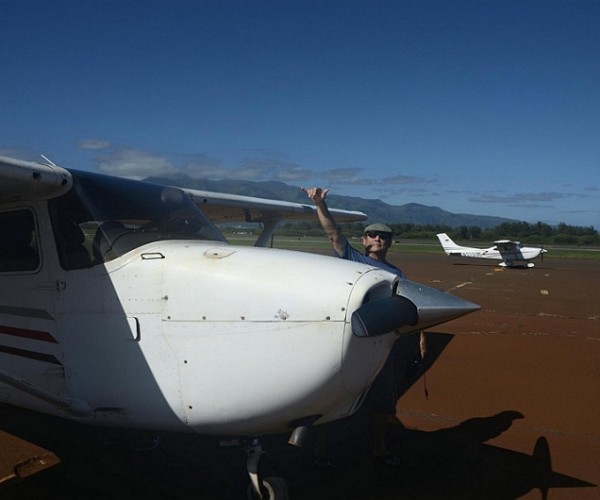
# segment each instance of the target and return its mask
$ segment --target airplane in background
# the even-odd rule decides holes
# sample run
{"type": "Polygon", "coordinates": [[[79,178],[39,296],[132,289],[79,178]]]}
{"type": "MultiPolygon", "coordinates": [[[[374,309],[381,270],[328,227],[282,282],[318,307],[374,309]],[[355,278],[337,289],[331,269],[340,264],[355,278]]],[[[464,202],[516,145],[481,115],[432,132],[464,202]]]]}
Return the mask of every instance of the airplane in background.
{"type": "Polygon", "coordinates": [[[542,248],[522,246],[520,242],[506,239],[498,240],[494,242],[494,246],[484,249],[457,245],[446,233],[439,233],[437,236],[446,254],[452,256],[459,256],[473,258],[501,260],[500,267],[507,267],[520,266],[529,268],[534,267],[534,263],[530,261],[539,256],[543,261],[543,254],[548,251],[542,248]]]}
{"type": "MultiPolygon", "coordinates": [[[[356,413],[396,339],[478,310],[478,305],[447,293],[406,280],[378,268],[328,256],[264,247],[281,220],[316,219],[315,206],[159,185],[59,167],[46,159],[40,163],[0,157],[0,402],[94,425],[156,431],[173,431],[228,437],[246,449],[251,494],[258,498],[287,498],[286,482],[269,471],[268,458],[261,445],[260,435],[290,432],[290,444],[301,445],[311,428],[356,413]],[[260,222],[265,226],[253,248],[229,245],[215,223],[236,221],[260,222]]],[[[366,220],[364,213],[331,209],[338,222],[366,220]]]]}

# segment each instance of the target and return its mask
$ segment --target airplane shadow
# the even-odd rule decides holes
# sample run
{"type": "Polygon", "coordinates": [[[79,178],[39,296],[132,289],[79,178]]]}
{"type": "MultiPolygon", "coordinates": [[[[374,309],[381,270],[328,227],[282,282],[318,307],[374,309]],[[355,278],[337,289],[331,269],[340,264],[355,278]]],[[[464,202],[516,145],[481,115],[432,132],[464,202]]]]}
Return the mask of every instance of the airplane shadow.
{"type": "Polygon", "coordinates": [[[453,262],[452,265],[457,266],[481,267],[490,268],[495,268],[503,270],[518,271],[525,271],[533,269],[554,269],[554,267],[548,265],[541,262],[536,262],[534,267],[530,268],[522,266],[502,267],[497,264],[490,263],[474,262],[453,262]]]}
{"type": "MultiPolygon", "coordinates": [[[[487,417],[474,417],[454,426],[431,432],[408,429],[401,425],[393,425],[388,428],[389,450],[402,461],[397,468],[379,462],[371,456],[371,414],[366,410],[361,410],[352,417],[330,424],[327,439],[332,466],[323,470],[299,465],[287,471],[295,490],[293,498],[302,500],[317,497],[335,499],[355,498],[382,499],[515,499],[536,488],[540,490],[543,499],[547,498],[550,488],[595,487],[595,484],[561,474],[552,470],[549,444],[545,437],[539,437],[530,455],[490,445],[484,442],[499,436],[510,428],[514,420],[525,418],[519,411],[509,410],[487,417]]],[[[435,362],[454,336],[446,333],[427,332],[427,355],[424,361],[420,360],[418,335],[400,338],[395,347],[398,393],[399,398],[422,377],[435,362]]],[[[304,456],[304,460],[310,462],[312,458],[310,449],[304,456]]]]}
{"type": "MultiPolygon", "coordinates": [[[[327,469],[313,470],[306,468],[301,476],[295,476],[291,483],[295,489],[293,497],[301,500],[318,497],[335,499],[358,498],[377,500],[398,499],[516,499],[535,489],[540,489],[542,499],[547,499],[551,488],[570,488],[595,487],[595,484],[552,471],[549,445],[545,437],[539,437],[531,455],[485,444],[486,440],[500,434],[509,428],[514,418],[522,418],[518,412],[506,411],[492,416],[469,419],[454,427],[428,432],[399,428],[392,431],[390,448],[401,461],[399,466],[393,467],[380,463],[368,455],[369,449],[362,444],[342,442],[332,455],[333,465],[327,469]]],[[[352,431],[354,436],[362,430],[354,425],[352,431]]],[[[361,428],[364,433],[369,433],[366,421],[361,428]]]]}
{"type": "MultiPolygon", "coordinates": [[[[515,499],[537,488],[546,499],[551,489],[593,487],[597,485],[552,470],[550,448],[545,437],[539,436],[529,455],[485,443],[508,430],[516,419],[524,418],[520,412],[509,410],[491,416],[475,417],[443,429],[427,432],[394,425],[388,431],[390,450],[402,460],[398,468],[382,464],[371,456],[371,414],[363,408],[353,416],[327,425],[327,443],[332,466],[318,468],[313,461],[314,435],[302,449],[287,444],[289,434],[264,437],[263,445],[281,474],[287,479],[292,500],[357,498],[373,500],[402,499],[515,499]]],[[[2,429],[54,452],[61,460],[60,464],[28,478],[0,484],[0,497],[4,499],[68,500],[119,499],[193,499],[228,500],[245,498],[248,481],[243,450],[237,447],[221,448],[218,438],[164,432],[160,444],[150,452],[137,450],[142,434],[133,430],[115,434],[110,430],[67,421],[0,404],[0,420],[2,429]]],[[[398,362],[399,396],[419,380],[453,338],[449,333],[428,333],[428,355],[425,362],[419,362],[418,335],[401,339],[396,352],[403,362],[398,362]]]]}

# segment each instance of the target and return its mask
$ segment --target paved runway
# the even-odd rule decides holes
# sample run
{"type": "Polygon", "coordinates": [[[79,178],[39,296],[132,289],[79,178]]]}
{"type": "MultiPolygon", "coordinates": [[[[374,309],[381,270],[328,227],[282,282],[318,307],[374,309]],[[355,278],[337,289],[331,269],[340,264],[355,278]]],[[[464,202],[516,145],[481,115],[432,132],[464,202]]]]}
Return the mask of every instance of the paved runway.
{"type": "MultiPolygon", "coordinates": [[[[406,364],[402,377],[407,389],[397,404],[398,415],[403,425],[390,430],[390,446],[402,459],[401,466],[393,468],[374,462],[369,453],[369,415],[362,411],[353,417],[331,425],[328,434],[333,467],[317,469],[311,459],[312,446],[297,450],[286,444],[288,436],[272,436],[264,443],[288,478],[293,499],[489,499],[596,499],[600,492],[600,261],[547,259],[532,269],[501,269],[490,262],[452,258],[441,255],[398,254],[391,258],[412,280],[447,291],[482,305],[482,310],[428,331],[429,353],[425,366],[414,368],[415,339],[405,340],[406,364]]],[[[246,478],[243,452],[237,449],[221,449],[213,438],[165,434],[156,450],[145,453],[134,452],[135,440],[127,435],[107,446],[106,432],[0,405],[1,427],[58,454],[61,464],[18,483],[0,487],[0,498],[70,499],[117,498],[225,499],[244,498],[246,478]]]]}

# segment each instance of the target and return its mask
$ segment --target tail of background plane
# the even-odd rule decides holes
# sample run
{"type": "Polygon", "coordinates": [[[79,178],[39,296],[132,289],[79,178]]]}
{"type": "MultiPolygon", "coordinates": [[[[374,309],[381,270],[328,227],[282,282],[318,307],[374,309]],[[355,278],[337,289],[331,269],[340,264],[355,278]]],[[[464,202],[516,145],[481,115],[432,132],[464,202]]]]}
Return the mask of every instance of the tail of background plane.
{"type": "Polygon", "coordinates": [[[458,245],[445,233],[441,233],[436,235],[437,236],[443,248],[447,255],[460,254],[460,251],[465,248],[458,245]]]}

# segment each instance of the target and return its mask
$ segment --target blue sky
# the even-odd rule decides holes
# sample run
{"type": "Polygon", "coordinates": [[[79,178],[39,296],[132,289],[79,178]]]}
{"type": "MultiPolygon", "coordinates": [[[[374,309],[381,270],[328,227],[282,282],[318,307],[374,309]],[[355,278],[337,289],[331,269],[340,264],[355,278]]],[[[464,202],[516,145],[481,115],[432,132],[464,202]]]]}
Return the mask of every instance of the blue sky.
{"type": "Polygon", "coordinates": [[[440,0],[390,1],[72,0],[0,0],[0,110],[0,155],[36,160],[41,153],[64,167],[135,177],[180,173],[209,179],[279,180],[291,185],[329,187],[332,193],[380,199],[394,205],[416,202],[455,212],[508,217],[523,220],[600,227],[600,2],[594,0],[492,1],[440,0]]]}

